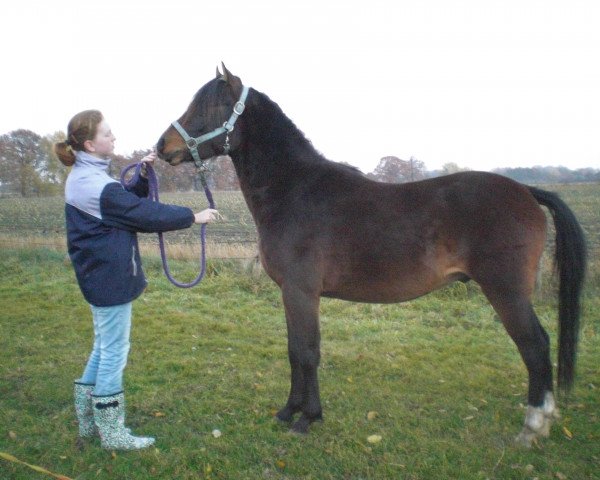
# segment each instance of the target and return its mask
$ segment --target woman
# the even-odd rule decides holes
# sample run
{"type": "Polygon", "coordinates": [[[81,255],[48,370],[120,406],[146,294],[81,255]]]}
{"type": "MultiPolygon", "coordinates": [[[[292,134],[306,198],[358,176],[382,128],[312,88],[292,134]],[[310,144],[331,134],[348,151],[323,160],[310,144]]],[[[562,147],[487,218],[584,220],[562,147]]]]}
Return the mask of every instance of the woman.
{"type": "Polygon", "coordinates": [[[104,448],[130,450],[144,448],[154,444],[154,438],[133,436],[124,424],[125,412],[123,386],[123,374],[129,350],[132,301],[142,293],[147,284],[141,264],[136,232],[161,232],[188,228],[194,223],[213,222],[218,211],[207,209],[195,214],[188,208],[154,202],[147,198],[148,182],[145,176],[145,164],[155,161],[155,153],[146,156],[139,181],[126,189],[106,173],[110,164],[109,155],[113,153],[115,138],[100,111],[88,110],[76,114],[69,123],[66,141],[55,144],[55,151],[63,164],[73,167],[65,184],[65,208],[68,248],[79,286],[92,311],[94,330],[94,345],[82,377],[75,382],[75,402],[80,437],[92,437],[98,431],[104,448]]]}

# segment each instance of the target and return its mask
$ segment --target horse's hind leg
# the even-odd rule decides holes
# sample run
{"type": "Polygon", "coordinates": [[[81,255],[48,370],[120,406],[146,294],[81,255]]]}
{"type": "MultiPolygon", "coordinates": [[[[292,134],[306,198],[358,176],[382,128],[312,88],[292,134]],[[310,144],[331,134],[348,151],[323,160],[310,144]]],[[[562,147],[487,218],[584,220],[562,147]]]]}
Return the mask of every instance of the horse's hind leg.
{"type": "Polygon", "coordinates": [[[298,412],[303,413],[298,421],[293,425],[292,430],[299,433],[307,433],[309,426],[313,421],[322,419],[322,412],[319,393],[317,368],[320,360],[320,337],[318,315],[319,295],[309,295],[297,288],[282,288],[282,292],[288,332],[288,352],[291,369],[291,385],[289,397],[287,403],[276,415],[280,421],[291,422],[294,414],[298,412]]]}
{"type": "Polygon", "coordinates": [[[515,343],[527,368],[529,379],[528,406],[523,429],[516,438],[516,442],[528,447],[539,437],[548,436],[552,420],[558,416],[558,411],[553,397],[552,370],[549,337],[541,325],[534,311],[528,296],[514,291],[500,291],[496,288],[490,288],[482,285],[483,290],[500,317],[507,331],[515,343]]]}

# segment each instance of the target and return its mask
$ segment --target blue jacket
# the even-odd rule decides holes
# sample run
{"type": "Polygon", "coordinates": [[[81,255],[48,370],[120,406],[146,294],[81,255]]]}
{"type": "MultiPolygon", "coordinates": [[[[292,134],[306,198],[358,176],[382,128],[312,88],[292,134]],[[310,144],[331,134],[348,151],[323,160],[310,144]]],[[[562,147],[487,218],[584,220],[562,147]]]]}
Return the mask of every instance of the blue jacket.
{"type": "Polygon", "coordinates": [[[148,181],[142,178],[128,190],[107,174],[110,160],[104,160],[82,152],[76,152],[76,161],[66,181],[65,194],[65,209],[68,250],[81,291],[88,302],[96,306],[110,306],[122,304],[132,301],[142,293],[147,284],[141,264],[136,232],[161,232],[188,228],[194,223],[194,213],[188,208],[163,204],[148,199],[148,181]]]}

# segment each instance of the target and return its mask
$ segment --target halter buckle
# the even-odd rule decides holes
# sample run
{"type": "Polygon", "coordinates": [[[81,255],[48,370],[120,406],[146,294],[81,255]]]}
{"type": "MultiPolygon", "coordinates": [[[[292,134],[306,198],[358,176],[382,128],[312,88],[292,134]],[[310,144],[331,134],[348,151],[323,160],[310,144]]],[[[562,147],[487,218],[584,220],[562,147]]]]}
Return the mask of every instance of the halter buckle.
{"type": "Polygon", "coordinates": [[[237,101],[233,108],[233,112],[239,116],[240,114],[241,116],[245,109],[245,104],[241,101],[237,101]]]}

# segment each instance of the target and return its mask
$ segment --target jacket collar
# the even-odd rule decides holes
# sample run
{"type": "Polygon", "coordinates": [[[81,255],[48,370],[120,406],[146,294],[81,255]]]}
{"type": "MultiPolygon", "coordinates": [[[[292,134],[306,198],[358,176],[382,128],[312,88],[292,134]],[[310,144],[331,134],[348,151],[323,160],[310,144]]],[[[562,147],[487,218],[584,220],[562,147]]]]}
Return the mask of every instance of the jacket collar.
{"type": "Polygon", "coordinates": [[[76,166],[97,168],[107,172],[111,163],[111,159],[102,159],[92,155],[84,151],[76,151],[76,166]]]}

